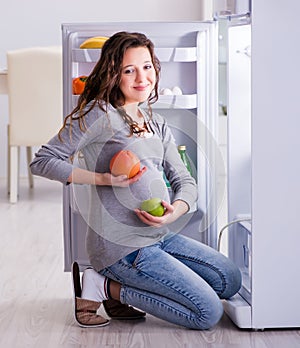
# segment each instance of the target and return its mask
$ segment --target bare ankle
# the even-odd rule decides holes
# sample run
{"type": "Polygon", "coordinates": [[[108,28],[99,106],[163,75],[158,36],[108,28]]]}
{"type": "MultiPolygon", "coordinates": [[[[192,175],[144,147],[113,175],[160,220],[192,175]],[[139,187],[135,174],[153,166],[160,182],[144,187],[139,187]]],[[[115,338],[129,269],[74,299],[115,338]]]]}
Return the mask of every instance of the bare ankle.
{"type": "Polygon", "coordinates": [[[110,295],[112,298],[113,299],[120,301],[120,296],[121,284],[115,281],[111,280],[110,279],[109,285],[109,289],[110,295]]]}

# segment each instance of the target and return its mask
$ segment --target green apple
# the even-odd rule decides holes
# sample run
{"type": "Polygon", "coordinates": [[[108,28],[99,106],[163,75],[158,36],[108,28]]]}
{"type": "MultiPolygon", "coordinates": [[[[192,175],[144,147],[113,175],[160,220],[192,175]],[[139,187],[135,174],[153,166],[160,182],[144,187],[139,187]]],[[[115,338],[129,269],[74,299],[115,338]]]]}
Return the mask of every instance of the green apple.
{"type": "Polygon", "coordinates": [[[145,211],[154,216],[160,216],[164,215],[164,207],[161,202],[161,199],[159,198],[153,198],[146,200],[141,203],[141,210],[145,211]]]}

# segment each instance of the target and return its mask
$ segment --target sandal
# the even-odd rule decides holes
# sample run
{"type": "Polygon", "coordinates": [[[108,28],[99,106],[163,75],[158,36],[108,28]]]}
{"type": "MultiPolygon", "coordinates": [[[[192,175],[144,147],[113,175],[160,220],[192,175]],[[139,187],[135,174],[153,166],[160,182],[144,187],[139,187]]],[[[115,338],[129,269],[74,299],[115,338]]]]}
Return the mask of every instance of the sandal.
{"type": "Polygon", "coordinates": [[[87,328],[92,327],[101,327],[105,326],[109,324],[109,320],[108,320],[97,314],[97,310],[98,310],[101,304],[100,302],[93,301],[81,298],[81,294],[80,275],[79,267],[77,262],[73,262],[72,267],[72,277],[74,296],[74,315],[75,319],[79,326],[87,328]]]}
{"type": "Polygon", "coordinates": [[[109,318],[113,319],[122,320],[128,320],[141,319],[145,317],[146,313],[142,311],[138,310],[133,307],[126,304],[123,304],[119,301],[113,299],[109,299],[102,302],[105,311],[109,318]]]}

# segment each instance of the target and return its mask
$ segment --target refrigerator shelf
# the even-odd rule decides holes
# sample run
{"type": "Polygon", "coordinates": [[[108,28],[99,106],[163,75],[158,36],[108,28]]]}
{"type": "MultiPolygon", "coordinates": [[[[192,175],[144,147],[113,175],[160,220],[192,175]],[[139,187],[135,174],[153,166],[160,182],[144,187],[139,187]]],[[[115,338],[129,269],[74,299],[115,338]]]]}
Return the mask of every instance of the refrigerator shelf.
{"type": "Polygon", "coordinates": [[[161,62],[192,62],[197,61],[197,52],[196,47],[176,47],[174,48],[157,48],[156,47],[155,52],[158,58],[161,62]]]}
{"type": "MultiPolygon", "coordinates": [[[[192,94],[188,95],[161,95],[159,96],[159,100],[154,104],[152,106],[153,109],[193,109],[197,107],[197,94],[192,94]]],[[[72,105],[74,108],[77,104],[77,100],[78,102],[79,95],[72,95],[72,105]]]]}
{"type": "Polygon", "coordinates": [[[154,109],[193,109],[197,107],[197,94],[189,94],[187,95],[159,95],[159,99],[158,100],[153,106],[154,109]]]}
{"type": "MultiPolygon", "coordinates": [[[[176,47],[174,48],[155,48],[155,52],[158,58],[162,62],[195,62],[197,59],[197,52],[196,47],[176,47]]],[[[97,62],[99,58],[101,53],[101,49],[84,49],[76,48],[72,50],[72,62],[88,63],[97,62]]]]}

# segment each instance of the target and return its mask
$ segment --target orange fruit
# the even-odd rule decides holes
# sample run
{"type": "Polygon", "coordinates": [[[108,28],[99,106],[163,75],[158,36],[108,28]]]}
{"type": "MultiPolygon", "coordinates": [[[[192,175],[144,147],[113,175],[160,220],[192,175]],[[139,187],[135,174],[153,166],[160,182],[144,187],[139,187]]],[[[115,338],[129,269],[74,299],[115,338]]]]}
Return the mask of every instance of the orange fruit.
{"type": "Polygon", "coordinates": [[[110,162],[110,168],[111,174],[115,175],[113,176],[125,175],[129,178],[131,178],[137,174],[140,170],[140,161],[138,157],[132,152],[129,150],[121,150],[116,153],[112,158],[110,162]]]}

